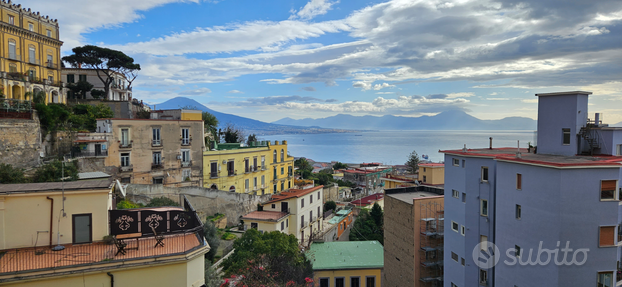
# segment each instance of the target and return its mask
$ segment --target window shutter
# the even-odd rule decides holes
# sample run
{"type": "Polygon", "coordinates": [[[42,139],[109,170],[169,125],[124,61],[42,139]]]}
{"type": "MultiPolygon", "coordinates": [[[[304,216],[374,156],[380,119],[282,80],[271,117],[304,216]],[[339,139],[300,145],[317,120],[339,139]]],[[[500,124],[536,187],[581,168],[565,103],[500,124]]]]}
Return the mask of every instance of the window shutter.
{"type": "Polygon", "coordinates": [[[611,246],[615,244],[615,226],[605,226],[600,228],[599,246],[611,246]]]}
{"type": "Polygon", "coordinates": [[[517,189],[520,190],[522,189],[522,174],[517,174],[517,189]]]}
{"type": "Polygon", "coordinates": [[[616,180],[603,180],[601,183],[601,191],[611,191],[615,190],[616,186],[616,180]]]}

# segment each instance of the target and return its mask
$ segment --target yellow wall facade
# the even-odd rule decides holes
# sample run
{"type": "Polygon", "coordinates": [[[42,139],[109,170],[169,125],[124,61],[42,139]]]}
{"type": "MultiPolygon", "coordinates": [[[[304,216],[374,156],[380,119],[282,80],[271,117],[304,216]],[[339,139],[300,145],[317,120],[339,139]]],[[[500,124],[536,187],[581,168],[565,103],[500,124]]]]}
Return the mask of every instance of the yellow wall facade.
{"type": "Polygon", "coordinates": [[[237,193],[270,194],[274,193],[270,185],[271,181],[270,172],[268,168],[270,159],[268,147],[250,147],[231,150],[227,150],[207,151],[203,152],[203,186],[206,188],[215,188],[221,190],[229,191],[233,187],[237,193]],[[255,157],[257,160],[257,170],[245,172],[245,159],[249,159],[249,166],[253,166],[255,157]],[[234,164],[235,175],[229,176],[226,163],[233,160],[234,164]],[[211,176],[211,168],[212,162],[216,164],[218,168],[216,177],[211,176]],[[245,189],[246,180],[248,180],[249,186],[248,193],[245,189]],[[257,189],[255,189],[255,178],[257,181],[257,189]],[[264,163],[264,168],[262,168],[262,158],[264,163]],[[262,185],[262,176],[264,184],[262,185]]]}
{"type": "Polygon", "coordinates": [[[270,178],[272,185],[272,189],[277,193],[294,187],[293,177],[294,161],[294,157],[288,156],[287,141],[275,141],[274,144],[270,143],[269,146],[270,156],[269,160],[270,164],[269,168],[270,172],[270,178]]]}
{"type": "Polygon", "coordinates": [[[181,113],[181,120],[194,120],[201,121],[202,119],[202,111],[198,110],[182,110],[181,113]]]}
{"type": "Polygon", "coordinates": [[[33,100],[24,94],[28,92],[42,91],[46,93],[46,103],[66,103],[65,91],[61,83],[60,50],[62,43],[59,39],[58,24],[56,20],[48,19],[33,12],[24,11],[20,5],[0,3],[0,51],[0,72],[3,72],[1,82],[5,98],[25,100],[33,100]],[[16,47],[13,52],[12,46],[16,47]]]}
{"type": "Polygon", "coordinates": [[[423,183],[435,185],[440,184],[444,184],[444,168],[443,166],[437,167],[432,167],[428,166],[420,165],[419,170],[419,181],[423,183]]]}
{"type": "Polygon", "coordinates": [[[57,239],[57,232],[60,218],[60,244],[72,243],[72,214],[92,214],[92,241],[101,241],[108,232],[108,211],[111,206],[111,189],[100,189],[98,190],[75,190],[65,191],[65,217],[61,216],[60,211],[62,207],[60,191],[44,192],[11,193],[0,196],[0,249],[9,249],[36,246],[46,246],[58,244],[57,239]],[[46,198],[51,197],[54,201],[52,219],[52,243],[50,243],[50,210],[52,201],[46,198]]]}
{"type": "MultiPolygon", "coordinates": [[[[111,279],[107,274],[109,271],[114,277],[114,287],[149,287],[153,286],[198,287],[204,284],[204,252],[189,260],[178,261],[171,263],[165,263],[151,262],[150,264],[140,265],[133,267],[121,267],[124,269],[110,268],[101,268],[104,270],[90,271],[87,269],[83,272],[79,272],[69,275],[58,276],[29,281],[19,281],[15,283],[11,283],[2,286],[14,287],[38,287],[42,286],[51,287],[60,287],[111,286],[111,279]]],[[[128,266],[132,262],[127,262],[128,266]]]]}
{"type": "Polygon", "coordinates": [[[314,271],[314,282],[318,282],[318,287],[319,285],[320,278],[329,278],[329,286],[335,286],[335,278],[343,277],[345,280],[345,287],[351,287],[350,282],[350,277],[360,277],[360,286],[363,287],[365,286],[366,278],[370,276],[375,277],[375,286],[378,287],[382,286],[381,283],[381,269],[362,269],[340,270],[330,270],[314,271]]]}

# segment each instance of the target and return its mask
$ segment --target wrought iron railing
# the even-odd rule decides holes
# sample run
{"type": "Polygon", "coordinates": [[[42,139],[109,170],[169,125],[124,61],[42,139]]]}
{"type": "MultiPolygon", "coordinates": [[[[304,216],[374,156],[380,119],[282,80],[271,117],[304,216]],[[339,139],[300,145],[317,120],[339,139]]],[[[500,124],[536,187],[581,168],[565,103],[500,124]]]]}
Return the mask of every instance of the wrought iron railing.
{"type": "Polygon", "coordinates": [[[152,140],[152,146],[161,146],[161,140],[152,140]]]}
{"type": "Polygon", "coordinates": [[[192,161],[182,161],[181,164],[182,167],[188,167],[192,166],[192,161]]]}
{"type": "Polygon", "coordinates": [[[76,157],[104,157],[108,156],[108,152],[107,150],[97,151],[85,151],[81,150],[73,153],[73,156],[76,157]]]}
{"type": "Polygon", "coordinates": [[[53,69],[58,69],[58,64],[50,62],[46,62],[46,67],[53,69]]]}

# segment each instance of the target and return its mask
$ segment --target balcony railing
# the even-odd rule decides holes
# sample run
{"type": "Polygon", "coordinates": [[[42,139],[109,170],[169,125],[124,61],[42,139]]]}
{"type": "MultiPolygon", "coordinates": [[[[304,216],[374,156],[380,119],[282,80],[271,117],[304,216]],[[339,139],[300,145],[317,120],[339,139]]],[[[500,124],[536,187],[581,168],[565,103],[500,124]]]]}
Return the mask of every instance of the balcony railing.
{"type": "Polygon", "coordinates": [[[104,157],[108,156],[108,152],[107,150],[97,151],[87,151],[82,150],[74,152],[74,157],[104,157]]]}
{"type": "Polygon", "coordinates": [[[21,56],[17,54],[8,53],[6,57],[11,60],[20,61],[21,61],[21,56]]]}
{"type": "Polygon", "coordinates": [[[190,139],[188,138],[182,138],[181,141],[181,145],[185,146],[190,145],[190,139]]]}
{"type": "Polygon", "coordinates": [[[133,165],[128,165],[130,166],[121,166],[120,169],[121,172],[129,172],[133,171],[133,165]]]}
{"type": "Polygon", "coordinates": [[[160,169],[164,168],[163,162],[158,162],[160,163],[152,163],[151,165],[151,169],[153,170],[160,169]]]}
{"type": "Polygon", "coordinates": [[[13,118],[30,119],[32,112],[32,106],[33,106],[32,102],[15,99],[0,99],[0,118],[13,118]]]}
{"type": "Polygon", "coordinates": [[[192,161],[182,161],[181,164],[182,167],[188,167],[192,166],[192,161]]]}
{"type": "Polygon", "coordinates": [[[152,146],[161,146],[161,140],[152,140],[152,146]]]}
{"type": "Polygon", "coordinates": [[[40,60],[38,59],[33,58],[29,58],[29,61],[27,61],[31,64],[40,65],[40,60]]]}
{"type": "Polygon", "coordinates": [[[210,174],[210,178],[218,178],[218,172],[211,172],[210,174]]]}
{"type": "Polygon", "coordinates": [[[304,222],[301,222],[301,224],[300,228],[302,229],[306,228],[309,224],[310,223],[306,221],[302,221],[304,222]]]}
{"type": "Polygon", "coordinates": [[[132,142],[134,141],[129,141],[131,142],[120,142],[119,144],[119,148],[125,149],[128,148],[132,148],[132,142]]]}
{"type": "Polygon", "coordinates": [[[52,69],[58,69],[58,64],[51,62],[46,62],[46,67],[52,69]]]}

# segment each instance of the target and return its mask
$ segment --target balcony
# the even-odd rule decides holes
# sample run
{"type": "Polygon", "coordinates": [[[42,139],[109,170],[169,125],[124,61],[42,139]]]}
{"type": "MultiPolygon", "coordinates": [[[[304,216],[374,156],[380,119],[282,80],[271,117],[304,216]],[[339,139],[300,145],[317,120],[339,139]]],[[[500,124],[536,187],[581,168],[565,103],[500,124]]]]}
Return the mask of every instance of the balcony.
{"type": "Polygon", "coordinates": [[[131,165],[125,166],[121,166],[120,169],[121,172],[132,172],[133,170],[133,165],[129,164],[131,165]]]}
{"type": "Polygon", "coordinates": [[[228,170],[228,176],[236,176],[237,174],[237,172],[233,170],[228,170]]]}
{"type": "Polygon", "coordinates": [[[119,148],[122,149],[128,149],[132,148],[132,145],[133,141],[129,141],[131,142],[119,142],[119,148]]]}
{"type": "Polygon", "coordinates": [[[151,168],[152,170],[163,169],[164,167],[163,162],[158,162],[160,163],[153,163],[151,164],[151,168]]]}
{"type": "Polygon", "coordinates": [[[58,69],[58,64],[51,62],[46,62],[46,67],[52,69],[58,69]]]}
{"type": "Polygon", "coordinates": [[[21,61],[21,55],[10,53],[8,53],[6,57],[11,60],[17,61],[21,61]]]}
{"type": "Polygon", "coordinates": [[[262,165],[261,168],[262,171],[268,170],[267,169],[266,165],[262,165]]]}
{"type": "Polygon", "coordinates": [[[29,101],[24,101],[16,99],[0,99],[0,118],[12,118],[27,119],[31,119],[33,103],[29,101]]]}
{"type": "Polygon", "coordinates": [[[161,146],[161,140],[152,140],[152,146],[156,147],[161,146]]]}
{"type": "Polygon", "coordinates": [[[192,161],[182,161],[181,164],[182,167],[191,167],[192,165],[192,161]]]}
{"type": "Polygon", "coordinates": [[[97,157],[104,157],[108,156],[108,152],[107,150],[97,151],[89,151],[79,150],[81,151],[74,152],[73,156],[76,157],[82,157],[86,158],[97,157]]]}
{"type": "Polygon", "coordinates": [[[211,179],[218,178],[218,172],[212,172],[211,171],[210,176],[211,179]]]}
{"type": "Polygon", "coordinates": [[[306,228],[309,224],[309,222],[305,221],[303,222],[301,222],[301,224],[300,228],[302,229],[306,228]]]}
{"type": "Polygon", "coordinates": [[[29,59],[28,63],[36,65],[40,65],[40,61],[39,59],[29,58],[29,59]]]}
{"type": "Polygon", "coordinates": [[[181,145],[184,146],[189,146],[191,141],[189,138],[182,138],[181,141],[181,145]]]}

